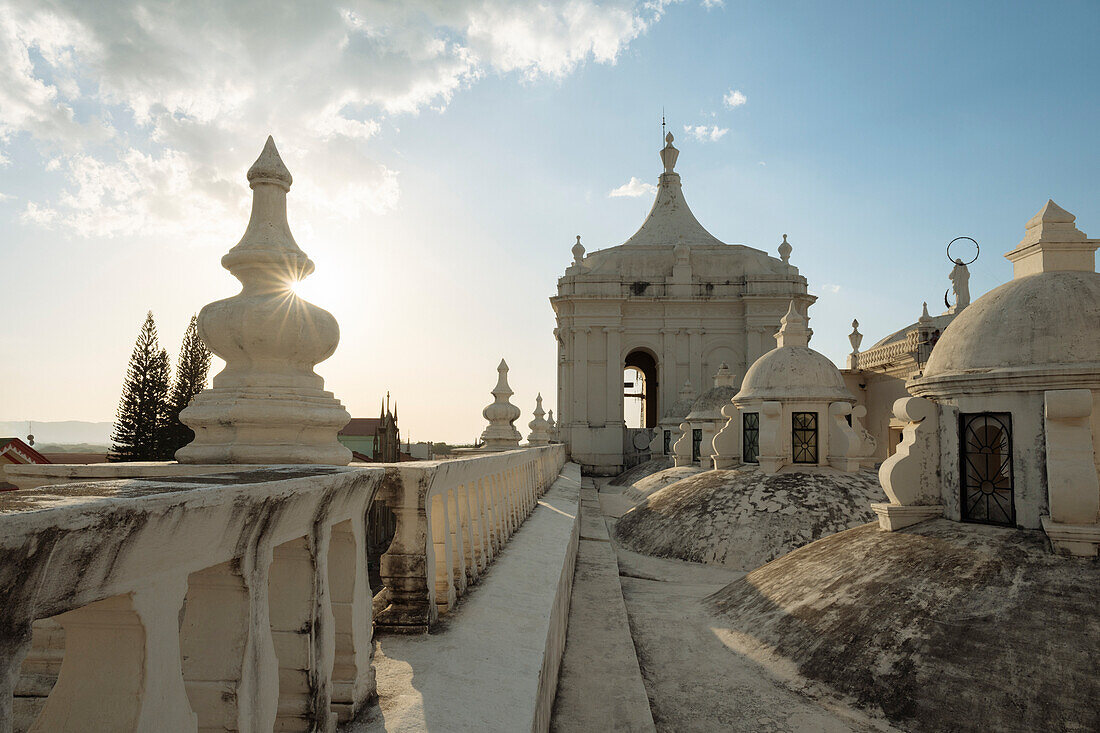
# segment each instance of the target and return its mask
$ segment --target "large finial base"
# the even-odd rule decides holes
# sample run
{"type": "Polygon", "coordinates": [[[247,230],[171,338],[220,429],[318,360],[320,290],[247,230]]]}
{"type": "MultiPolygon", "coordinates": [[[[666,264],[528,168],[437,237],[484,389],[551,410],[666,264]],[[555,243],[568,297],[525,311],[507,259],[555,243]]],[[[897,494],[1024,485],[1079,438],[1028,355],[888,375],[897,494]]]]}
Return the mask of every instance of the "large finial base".
{"type": "Polygon", "coordinates": [[[247,388],[233,387],[208,389],[198,394],[180,417],[195,433],[194,441],[177,451],[176,458],[182,464],[306,464],[347,465],[352,459],[351,451],[338,441],[337,434],[350,420],[350,415],[332,393],[324,390],[304,388],[247,388]]]}

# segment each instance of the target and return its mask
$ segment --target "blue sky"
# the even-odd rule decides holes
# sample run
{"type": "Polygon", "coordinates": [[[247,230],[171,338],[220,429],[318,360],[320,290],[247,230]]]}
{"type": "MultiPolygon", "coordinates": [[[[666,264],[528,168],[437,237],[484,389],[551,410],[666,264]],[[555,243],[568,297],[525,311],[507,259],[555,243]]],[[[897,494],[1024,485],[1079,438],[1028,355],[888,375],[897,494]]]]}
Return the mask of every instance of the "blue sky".
{"type": "Polygon", "coordinates": [[[361,32],[347,48],[325,53],[339,10],[318,4],[290,33],[276,18],[257,30],[241,17],[199,18],[177,3],[158,4],[149,18],[123,2],[94,19],[78,6],[0,3],[0,39],[9,67],[24,49],[31,65],[0,85],[0,213],[6,274],[0,296],[7,318],[0,350],[0,420],[112,419],[127,357],[146,310],[152,309],[173,355],[190,313],[237,290],[217,261],[245,230],[248,192],[243,175],[272,131],[296,180],[289,199],[291,229],[318,269],[300,291],[338,316],[341,348],[317,370],[355,416],[371,416],[386,389],[399,399],[405,436],[458,441],[476,438],[501,355],[508,359],[524,432],[538,390],[552,407],[555,384],[552,296],[576,233],[590,250],[619,244],[640,225],[652,199],[607,195],[632,179],[656,182],[662,106],[678,142],[685,194],[699,220],[721,240],[774,251],[785,232],[794,247],[792,258],[820,299],[811,311],[814,347],[841,362],[853,316],[870,342],[917,319],[922,300],[939,313],[950,268],[942,248],[953,236],[970,235],[983,245],[970,285],[976,296],[1012,276],[1003,254],[1020,241],[1024,224],[1050,197],[1077,216],[1080,229],[1100,237],[1100,192],[1098,3],[949,3],[671,3],[659,10],[636,3],[565,2],[550,9],[486,1],[390,8],[363,2],[340,22],[361,32]],[[209,48],[173,47],[172,30],[198,28],[209,48]],[[133,21],[138,29],[126,43],[112,30],[133,21]],[[732,109],[723,99],[734,90],[746,100],[732,109]],[[707,127],[702,141],[684,128],[707,127]],[[272,48],[288,58],[272,65],[272,48]]]}

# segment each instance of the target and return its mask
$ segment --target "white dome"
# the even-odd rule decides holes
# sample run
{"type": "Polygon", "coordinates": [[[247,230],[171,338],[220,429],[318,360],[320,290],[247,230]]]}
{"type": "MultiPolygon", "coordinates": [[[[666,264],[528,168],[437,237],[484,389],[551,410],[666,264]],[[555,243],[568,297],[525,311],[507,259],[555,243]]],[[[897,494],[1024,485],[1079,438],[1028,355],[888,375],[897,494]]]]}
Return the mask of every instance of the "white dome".
{"type": "Polygon", "coordinates": [[[787,345],[776,348],[760,357],[747,371],[740,390],[734,398],[736,402],[758,399],[769,400],[845,401],[855,403],[855,398],[846,387],[839,370],[831,360],[806,346],[787,345]]]}
{"type": "Polygon", "coordinates": [[[919,383],[946,376],[982,373],[998,370],[1070,368],[1078,372],[1082,367],[1095,371],[1100,377],[1100,273],[1080,271],[1052,271],[1015,279],[987,293],[961,312],[944,331],[931,354],[919,383]]]}

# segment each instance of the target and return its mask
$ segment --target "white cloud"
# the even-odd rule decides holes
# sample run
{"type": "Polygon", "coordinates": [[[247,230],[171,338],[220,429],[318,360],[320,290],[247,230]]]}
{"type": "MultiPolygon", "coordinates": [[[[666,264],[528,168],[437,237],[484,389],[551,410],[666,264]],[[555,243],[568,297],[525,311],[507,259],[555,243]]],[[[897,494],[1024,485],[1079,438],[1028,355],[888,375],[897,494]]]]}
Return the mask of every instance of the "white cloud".
{"type": "Polygon", "coordinates": [[[724,6],[724,0],[701,0],[701,3],[704,8],[708,10],[724,6]]]}
{"type": "Polygon", "coordinates": [[[628,182],[610,191],[608,197],[639,197],[647,195],[655,195],[657,189],[653,184],[647,183],[635,177],[631,177],[628,182]]]}
{"type": "Polygon", "coordinates": [[[52,197],[27,203],[23,220],[91,237],[157,231],[158,236],[192,239],[210,236],[227,213],[235,230],[248,200],[242,173],[271,132],[299,183],[294,191],[305,210],[351,218],[392,208],[400,198],[399,173],[373,160],[369,147],[388,117],[445,109],[454,95],[490,73],[515,74],[523,80],[563,77],[588,62],[613,64],[632,41],[661,18],[668,0],[571,0],[563,4],[529,0],[406,0],[361,0],[312,2],[246,0],[195,7],[187,3],[150,6],[124,1],[61,0],[46,5],[37,0],[0,0],[0,151],[0,167],[6,162],[5,149],[17,135],[30,140],[42,156],[44,167],[60,172],[65,188],[52,197]]]}
{"type": "Polygon", "coordinates": [[[721,128],[716,125],[709,126],[705,125],[684,125],[684,132],[700,142],[711,142],[719,140],[729,132],[729,128],[721,128]]]}
{"type": "Polygon", "coordinates": [[[766,166],[766,162],[764,161],[758,161],[758,166],[766,166]]]}
{"type": "Polygon", "coordinates": [[[726,107],[731,109],[745,105],[747,102],[747,96],[739,90],[731,90],[724,95],[723,100],[726,107]]]}
{"type": "Polygon", "coordinates": [[[822,291],[827,293],[834,294],[839,293],[841,289],[841,286],[836,284],[823,284],[821,287],[822,291]]]}
{"type": "Polygon", "coordinates": [[[0,202],[10,201],[11,200],[15,200],[16,197],[12,195],[0,192],[0,202]]]}

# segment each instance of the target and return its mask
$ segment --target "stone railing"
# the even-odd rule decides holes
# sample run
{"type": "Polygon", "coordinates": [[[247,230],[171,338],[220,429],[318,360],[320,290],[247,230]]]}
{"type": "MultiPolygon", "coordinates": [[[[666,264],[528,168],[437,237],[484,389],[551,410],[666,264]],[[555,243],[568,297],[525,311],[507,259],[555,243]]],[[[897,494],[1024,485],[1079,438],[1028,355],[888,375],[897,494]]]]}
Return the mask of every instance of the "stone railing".
{"type": "Polygon", "coordinates": [[[393,599],[381,622],[401,630],[424,630],[481,574],[560,470],[565,458],[563,446],[553,445],[446,462],[363,467],[269,466],[199,475],[59,485],[7,493],[0,498],[0,731],[137,730],[330,730],[376,694],[372,661],[372,593],[367,580],[367,516],[372,500],[382,497],[398,518],[395,538],[383,561],[383,578],[393,599]]]}
{"type": "Polygon", "coordinates": [[[476,582],[497,553],[537,504],[538,497],[557,477],[567,457],[564,444],[551,445],[483,455],[437,463],[388,465],[379,497],[396,515],[396,529],[393,541],[381,560],[381,577],[390,595],[389,603],[376,620],[376,625],[396,631],[424,632],[444,613],[448,611],[471,583],[476,582]]]}
{"type": "Polygon", "coordinates": [[[891,343],[856,354],[855,369],[871,369],[884,366],[888,366],[906,359],[915,359],[918,353],[919,335],[918,331],[910,331],[903,340],[891,343]]]}

